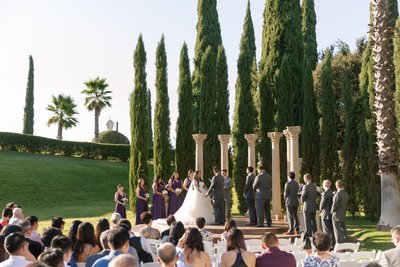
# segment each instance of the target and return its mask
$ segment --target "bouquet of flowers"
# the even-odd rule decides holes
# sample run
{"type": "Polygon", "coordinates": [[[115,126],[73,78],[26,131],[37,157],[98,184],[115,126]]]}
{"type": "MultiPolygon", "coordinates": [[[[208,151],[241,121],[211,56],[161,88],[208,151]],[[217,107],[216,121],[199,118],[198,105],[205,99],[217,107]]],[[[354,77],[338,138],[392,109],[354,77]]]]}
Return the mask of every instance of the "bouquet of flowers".
{"type": "Polygon", "coordinates": [[[179,194],[182,190],[181,189],[181,188],[178,188],[174,190],[179,194]]]}
{"type": "Polygon", "coordinates": [[[127,203],[128,201],[128,199],[124,197],[125,198],[123,198],[120,200],[124,203],[127,203]]]}
{"type": "Polygon", "coordinates": [[[167,195],[168,193],[168,191],[167,190],[163,190],[162,193],[163,195],[167,195]]]}
{"type": "Polygon", "coordinates": [[[147,193],[145,195],[146,198],[149,198],[150,195],[147,193]]]}

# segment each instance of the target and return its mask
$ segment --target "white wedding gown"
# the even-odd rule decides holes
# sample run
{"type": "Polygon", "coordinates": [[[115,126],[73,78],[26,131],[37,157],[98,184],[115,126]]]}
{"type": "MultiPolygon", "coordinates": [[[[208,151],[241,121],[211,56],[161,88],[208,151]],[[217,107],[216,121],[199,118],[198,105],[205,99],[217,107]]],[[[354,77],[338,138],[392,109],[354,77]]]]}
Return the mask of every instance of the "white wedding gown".
{"type": "Polygon", "coordinates": [[[185,225],[196,225],[196,218],[200,217],[204,217],[206,221],[206,224],[210,224],[214,222],[213,208],[212,206],[211,199],[208,195],[206,198],[205,194],[207,191],[204,182],[200,181],[198,185],[194,179],[191,185],[182,205],[179,209],[174,215],[176,221],[181,221],[185,225]]]}

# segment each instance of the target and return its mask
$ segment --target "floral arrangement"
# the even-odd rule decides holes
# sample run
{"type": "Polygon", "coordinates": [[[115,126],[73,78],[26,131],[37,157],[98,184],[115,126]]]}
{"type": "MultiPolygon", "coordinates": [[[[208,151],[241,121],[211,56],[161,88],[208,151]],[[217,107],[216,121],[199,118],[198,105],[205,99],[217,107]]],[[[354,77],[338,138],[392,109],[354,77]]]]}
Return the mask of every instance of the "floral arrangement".
{"type": "Polygon", "coordinates": [[[145,195],[146,198],[149,198],[150,195],[147,193],[145,195]]]}
{"type": "Polygon", "coordinates": [[[123,198],[120,200],[124,203],[127,203],[128,201],[128,199],[124,197],[125,198],[123,198]]]}
{"type": "Polygon", "coordinates": [[[174,190],[178,193],[180,193],[182,191],[181,188],[177,188],[174,190]]]}
{"type": "Polygon", "coordinates": [[[162,193],[163,195],[167,195],[168,193],[168,191],[167,190],[163,190],[162,193]]]}

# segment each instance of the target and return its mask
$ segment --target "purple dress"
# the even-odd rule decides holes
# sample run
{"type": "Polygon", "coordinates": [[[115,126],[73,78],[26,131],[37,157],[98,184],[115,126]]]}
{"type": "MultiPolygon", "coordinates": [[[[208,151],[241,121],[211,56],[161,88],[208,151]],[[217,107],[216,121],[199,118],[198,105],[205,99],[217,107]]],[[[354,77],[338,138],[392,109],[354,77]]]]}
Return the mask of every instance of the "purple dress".
{"type": "MultiPolygon", "coordinates": [[[[185,179],[186,183],[186,187],[189,191],[190,186],[192,182],[189,178],[187,178],[185,179]]],[[[183,194],[183,200],[185,198],[188,191],[185,191],[183,194]]]]}
{"type": "MultiPolygon", "coordinates": [[[[136,225],[139,224],[143,224],[143,223],[140,217],[141,213],[148,211],[148,204],[145,200],[137,198],[136,205],[136,225]]],[[[147,190],[143,188],[140,188],[140,190],[139,195],[144,198],[146,197],[147,190]]]]}
{"type": "MultiPolygon", "coordinates": [[[[163,196],[153,193],[151,213],[154,221],[155,220],[161,218],[165,218],[165,208],[163,196]]],[[[165,189],[164,185],[160,184],[158,184],[157,187],[157,191],[161,193],[165,189]]]]}
{"type": "MultiPolygon", "coordinates": [[[[174,192],[170,191],[169,197],[170,196],[169,210],[169,214],[174,214],[181,206],[183,202],[183,198],[181,193],[178,197],[174,192]]],[[[180,179],[177,180],[173,179],[172,182],[172,189],[177,190],[175,189],[180,188],[182,191],[182,183],[180,179]]]]}
{"type": "MultiPolygon", "coordinates": [[[[120,217],[126,219],[126,210],[125,206],[118,203],[116,203],[115,212],[120,214],[122,216],[120,217]]],[[[127,197],[126,196],[124,192],[124,195],[122,196],[118,193],[117,192],[118,196],[118,200],[119,202],[123,202],[122,199],[127,197]]]]}

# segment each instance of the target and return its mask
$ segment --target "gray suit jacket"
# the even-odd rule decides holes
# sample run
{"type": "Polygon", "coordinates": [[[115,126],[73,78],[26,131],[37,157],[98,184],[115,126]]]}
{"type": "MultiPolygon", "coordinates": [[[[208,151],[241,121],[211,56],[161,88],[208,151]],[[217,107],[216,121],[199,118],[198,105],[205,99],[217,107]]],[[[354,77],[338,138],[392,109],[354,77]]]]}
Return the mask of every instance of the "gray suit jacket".
{"type": "Polygon", "coordinates": [[[207,192],[210,196],[211,194],[212,199],[217,200],[224,199],[224,178],[221,174],[221,173],[216,174],[218,175],[213,176],[209,189],[207,192]]]}
{"type": "Polygon", "coordinates": [[[245,199],[254,200],[254,196],[253,185],[255,178],[255,177],[254,173],[250,173],[246,178],[246,182],[244,190],[244,195],[245,199]]]}
{"type": "Polygon", "coordinates": [[[260,199],[258,200],[265,199],[271,199],[272,193],[272,189],[271,191],[272,185],[272,177],[267,172],[263,172],[256,177],[253,184],[253,189],[255,193],[255,200],[260,199]]]}
{"type": "Polygon", "coordinates": [[[292,179],[286,183],[285,186],[284,194],[285,204],[288,207],[297,207],[299,204],[298,198],[299,186],[298,182],[293,179],[292,179]]]}
{"type": "Polygon", "coordinates": [[[321,219],[326,220],[331,220],[332,218],[331,210],[333,201],[333,191],[330,189],[327,190],[321,194],[321,199],[320,206],[319,210],[320,210],[321,219]]]}
{"type": "Polygon", "coordinates": [[[226,199],[230,199],[231,197],[232,183],[232,179],[228,176],[226,177],[224,177],[224,196],[226,199]]]}
{"type": "Polygon", "coordinates": [[[395,248],[388,250],[384,252],[385,258],[387,262],[387,266],[390,267],[395,267],[400,266],[400,247],[395,247],[395,248]]]}
{"type": "Polygon", "coordinates": [[[346,216],[347,204],[349,200],[349,196],[347,192],[342,189],[338,190],[334,196],[331,210],[332,216],[332,220],[337,221],[344,222],[346,218],[346,216]]]}
{"type": "Polygon", "coordinates": [[[93,265],[97,260],[106,256],[109,255],[110,251],[111,250],[104,250],[100,252],[100,253],[89,256],[87,258],[85,265],[87,267],[92,267],[93,265]]]}
{"type": "Polygon", "coordinates": [[[303,204],[303,211],[306,212],[315,212],[317,209],[317,205],[316,201],[317,197],[317,189],[314,183],[310,182],[310,183],[303,186],[301,197],[301,201],[303,204]]]}

